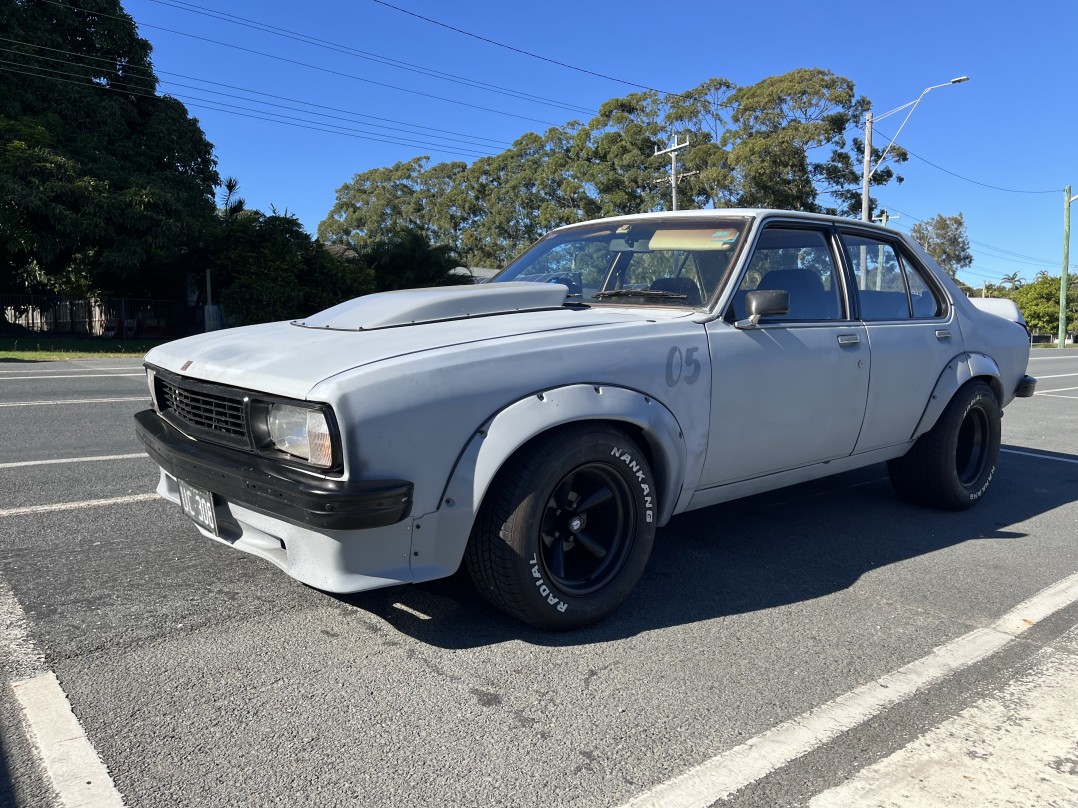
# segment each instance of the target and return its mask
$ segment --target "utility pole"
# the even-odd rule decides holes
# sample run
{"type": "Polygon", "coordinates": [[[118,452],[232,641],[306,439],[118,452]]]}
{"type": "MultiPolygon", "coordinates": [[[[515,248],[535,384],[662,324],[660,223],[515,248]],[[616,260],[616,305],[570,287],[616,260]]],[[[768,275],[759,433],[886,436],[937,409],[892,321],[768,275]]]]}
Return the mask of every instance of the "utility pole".
{"type": "Polygon", "coordinates": [[[655,150],[655,156],[670,154],[671,158],[671,175],[672,197],[672,210],[677,212],[678,208],[677,183],[678,185],[677,162],[677,152],[689,146],[689,141],[678,144],[676,136],[674,145],[664,150],[660,151],[656,145],[655,150]]]}
{"type": "Polygon", "coordinates": [[[1071,197],[1072,186],[1068,185],[1064,189],[1064,229],[1063,252],[1060,292],[1058,340],[1057,347],[1061,349],[1065,347],[1066,336],[1068,279],[1070,232],[1070,207],[1073,202],[1078,199],[1078,195],[1071,197]]]}
{"type": "Polygon", "coordinates": [[[871,158],[873,127],[873,115],[870,111],[866,117],[865,128],[863,174],[862,199],[862,210],[861,219],[866,222],[870,220],[870,202],[869,189],[871,174],[871,158]]]}

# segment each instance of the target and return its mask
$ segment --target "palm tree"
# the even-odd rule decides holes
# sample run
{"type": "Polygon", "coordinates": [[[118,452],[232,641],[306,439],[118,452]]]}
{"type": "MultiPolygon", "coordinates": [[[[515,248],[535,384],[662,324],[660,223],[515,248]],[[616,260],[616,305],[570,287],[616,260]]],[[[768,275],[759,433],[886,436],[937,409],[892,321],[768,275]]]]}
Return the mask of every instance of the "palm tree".
{"type": "Polygon", "coordinates": [[[1004,275],[1001,279],[1001,285],[1008,287],[1013,290],[1019,288],[1024,282],[1017,271],[1010,274],[1004,275]]]}

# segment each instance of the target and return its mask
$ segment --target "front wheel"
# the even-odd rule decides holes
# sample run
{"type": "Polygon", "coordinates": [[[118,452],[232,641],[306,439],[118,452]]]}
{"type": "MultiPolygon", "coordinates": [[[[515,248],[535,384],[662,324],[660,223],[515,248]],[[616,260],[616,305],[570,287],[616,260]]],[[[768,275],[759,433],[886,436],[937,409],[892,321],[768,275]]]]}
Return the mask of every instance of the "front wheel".
{"type": "Polygon", "coordinates": [[[637,444],[621,430],[608,425],[569,426],[535,440],[510,460],[496,478],[478,514],[465,557],[466,566],[478,590],[495,606],[533,626],[549,629],[568,629],[594,622],[613,612],[629,595],[642,575],[654,541],[656,510],[655,484],[648,462],[637,444]]]}
{"type": "Polygon", "coordinates": [[[888,462],[889,475],[893,485],[900,495],[913,502],[947,510],[961,510],[972,506],[982,498],[993,478],[1000,450],[1001,438],[1001,408],[991,388],[984,382],[969,382],[956,393],[932,429],[920,437],[906,455],[888,462]]]}

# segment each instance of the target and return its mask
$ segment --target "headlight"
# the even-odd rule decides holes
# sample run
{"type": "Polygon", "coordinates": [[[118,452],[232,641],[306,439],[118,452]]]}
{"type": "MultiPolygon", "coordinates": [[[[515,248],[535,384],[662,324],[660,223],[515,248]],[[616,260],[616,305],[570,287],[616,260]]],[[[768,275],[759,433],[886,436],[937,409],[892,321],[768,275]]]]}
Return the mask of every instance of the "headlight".
{"type": "Polygon", "coordinates": [[[324,413],[320,410],[279,403],[275,403],[270,406],[266,422],[270,438],[275,448],[320,468],[328,468],[333,465],[333,450],[330,429],[324,413]]]}

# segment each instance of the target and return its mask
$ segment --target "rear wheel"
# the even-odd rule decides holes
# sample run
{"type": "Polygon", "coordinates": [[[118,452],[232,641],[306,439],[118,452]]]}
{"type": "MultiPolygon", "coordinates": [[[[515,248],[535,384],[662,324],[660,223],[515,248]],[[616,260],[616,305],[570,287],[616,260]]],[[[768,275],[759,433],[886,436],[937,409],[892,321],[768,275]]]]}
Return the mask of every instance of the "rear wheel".
{"type": "Polygon", "coordinates": [[[961,510],[972,506],[982,498],[993,478],[1000,450],[1001,436],[1001,410],[994,394],[985,382],[975,381],[967,384],[956,393],[933,428],[918,439],[906,456],[889,461],[888,469],[892,484],[899,494],[910,501],[948,510],[961,510]]]}
{"type": "Polygon", "coordinates": [[[465,557],[467,569],[480,592],[495,606],[536,627],[564,629],[585,625],[608,615],[632,592],[644,569],[654,541],[655,488],[649,465],[636,443],[616,427],[591,424],[567,427],[535,440],[508,462],[496,478],[479,512],[465,557]]]}

